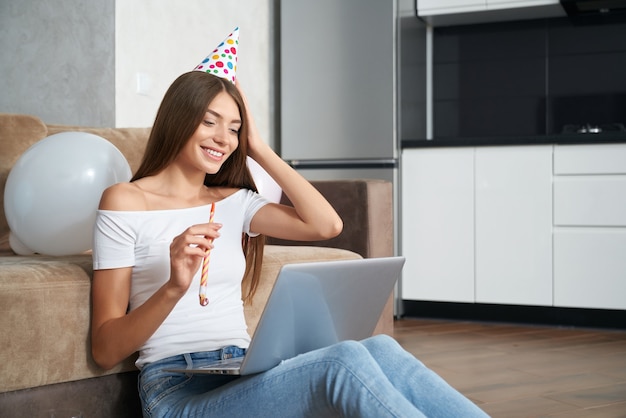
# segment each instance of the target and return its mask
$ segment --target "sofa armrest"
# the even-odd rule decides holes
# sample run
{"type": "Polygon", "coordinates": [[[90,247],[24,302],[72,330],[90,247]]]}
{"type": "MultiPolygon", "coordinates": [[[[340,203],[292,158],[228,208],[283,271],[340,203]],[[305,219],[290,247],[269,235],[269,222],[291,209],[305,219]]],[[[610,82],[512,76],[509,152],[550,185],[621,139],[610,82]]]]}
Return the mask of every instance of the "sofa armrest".
{"type": "MultiPolygon", "coordinates": [[[[364,179],[362,180],[337,180],[315,181],[311,182],[338,212],[344,223],[343,232],[338,236],[329,240],[309,242],[300,242],[268,238],[268,243],[278,245],[298,245],[332,247],[353,251],[365,258],[390,256],[394,255],[393,222],[393,208],[392,187],[389,181],[364,179]]],[[[290,204],[287,198],[283,195],[283,203],[290,204]]]]}

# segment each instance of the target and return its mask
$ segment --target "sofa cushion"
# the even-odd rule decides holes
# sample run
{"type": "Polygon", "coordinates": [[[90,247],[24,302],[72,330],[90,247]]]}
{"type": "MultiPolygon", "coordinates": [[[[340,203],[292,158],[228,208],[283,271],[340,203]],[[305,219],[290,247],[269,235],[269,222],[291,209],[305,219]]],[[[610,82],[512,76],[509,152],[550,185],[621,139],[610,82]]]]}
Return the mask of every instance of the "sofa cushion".
{"type": "Polygon", "coordinates": [[[63,257],[35,256],[0,256],[0,328],[3,334],[0,346],[0,361],[4,365],[0,382],[0,392],[80,379],[135,369],[133,359],[129,360],[106,372],[100,369],[93,361],[90,354],[90,278],[92,273],[91,254],[63,257]]]}
{"type": "Polygon", "coordinates": [[[33,116],[18,114],[6,114],[0,113],[2,123],[0,123],[0,252],[6,252],[10,250],[8,239],[9,237],[9,229],[4,210],[4,194],[6,181],[12,167],[23,153],[32,145],[47,136],[47,126],[38,118],[33,116]]]}

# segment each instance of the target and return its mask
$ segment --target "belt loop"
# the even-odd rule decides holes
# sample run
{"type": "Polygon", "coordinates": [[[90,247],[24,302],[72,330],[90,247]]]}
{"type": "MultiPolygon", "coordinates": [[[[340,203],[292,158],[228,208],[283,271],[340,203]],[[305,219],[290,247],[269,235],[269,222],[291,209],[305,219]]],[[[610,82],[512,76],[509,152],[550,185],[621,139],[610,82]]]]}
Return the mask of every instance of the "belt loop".
{"type": "Polygon", "coordinates": [[[193,368],[193,361],[190,354],[188,353],[184,353],[183,356],[186,362],[187,366],[186,368],[189,369],[193,368]]]}
{"type": "Polygon", "coordinates": [[[225,346],[227,347],[223,347],[220,351],[220,356],[221,360],[229,359],[235,357],[236,352],[237,354],[238,347],[232,346],[225,346]]]}
{"type": "Polygon", "coordinates": [[[220,351],[220,359],[222,360],[227,359],[232,357],[232,353],[231,352],[230,347],[223,347],[220,351]]]}

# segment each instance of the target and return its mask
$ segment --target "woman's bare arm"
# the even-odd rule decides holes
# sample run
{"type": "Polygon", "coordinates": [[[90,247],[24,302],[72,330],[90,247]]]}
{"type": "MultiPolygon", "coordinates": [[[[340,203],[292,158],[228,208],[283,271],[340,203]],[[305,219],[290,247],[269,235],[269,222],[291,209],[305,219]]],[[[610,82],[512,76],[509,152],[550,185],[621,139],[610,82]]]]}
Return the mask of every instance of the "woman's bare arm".
{"type": "Polygon", "coordinates": [[[252,231],[279,238],[294,240],[315,240],[328,239],[336,236],[342,231],[343,225],[342,220],[326,199],[305,179],[284,161],[261,139],[253,118],[249,110],[246,98],[238,83],[237,85],[246,105],[249,125],[248,152],[251,158],[261,165],[278,184],[293,204],[293,208],[284,205],[272,204],[267,205],[257,212],[251,224],[252,231]]]}

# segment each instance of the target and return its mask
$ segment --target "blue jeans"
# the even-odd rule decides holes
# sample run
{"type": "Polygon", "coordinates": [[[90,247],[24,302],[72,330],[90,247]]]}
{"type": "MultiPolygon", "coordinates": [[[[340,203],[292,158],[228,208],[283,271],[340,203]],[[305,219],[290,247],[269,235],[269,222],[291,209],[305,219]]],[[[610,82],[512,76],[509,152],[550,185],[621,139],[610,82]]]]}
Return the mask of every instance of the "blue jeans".
{"type": "Polygon", "coordinates": [[[225,357],[244,355],[244,349],[229,347],[214,352],[180,355],[161,360],[145,366],[140,373],[139,383],[140,395],[145,417],[325,417],[336,416],[359,417],[486,417],[485,413],[405,350],[391,337],[380,335],[359,342],[347,341],[307,353],[285,361],[272,369],[260,374],[239,377],[226,375],[192,375],[164,372],[165,368],[196,366],[225,357]]]}

